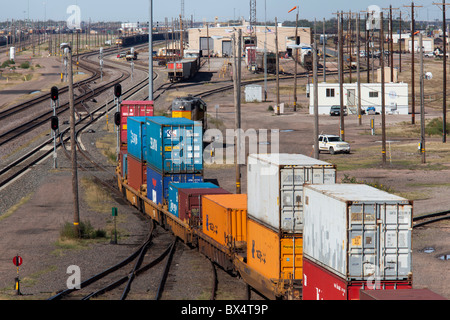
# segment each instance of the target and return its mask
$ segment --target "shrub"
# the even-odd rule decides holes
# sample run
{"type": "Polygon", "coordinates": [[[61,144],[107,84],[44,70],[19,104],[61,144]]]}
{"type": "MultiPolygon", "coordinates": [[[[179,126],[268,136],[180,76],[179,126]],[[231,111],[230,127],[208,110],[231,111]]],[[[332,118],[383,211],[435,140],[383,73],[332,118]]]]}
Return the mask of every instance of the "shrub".
{"type": "Polygon", "coordinates": [[[93,239],[106,238],[106,231],[99,229],[94,229],[89,221],[87,222],[80,222],[79,227],[80,236],[76,235],[74,230],[73,223],[68,222],[64,224],[60,232],[60,237],[68,239],[93,239]]]}
{"type": "Polygon", "coordinates": [[[30,64],[27,60],[26,62],[21,63],[20,68],[24,69],[28,69],[30,68],[30,64]]]}
{"type": "MultiPolygon", "coordinates": [[[[441,118],[435,118],[431,120],[426,124],[425,129],[426,134],[430,136],[433,135],[441,135],[443,132],[443,119],[441,118]]],[[[446,131],[448,133],[450,133],[450,127],[449,129],[450,123],[447,122],[446,131]]]]}

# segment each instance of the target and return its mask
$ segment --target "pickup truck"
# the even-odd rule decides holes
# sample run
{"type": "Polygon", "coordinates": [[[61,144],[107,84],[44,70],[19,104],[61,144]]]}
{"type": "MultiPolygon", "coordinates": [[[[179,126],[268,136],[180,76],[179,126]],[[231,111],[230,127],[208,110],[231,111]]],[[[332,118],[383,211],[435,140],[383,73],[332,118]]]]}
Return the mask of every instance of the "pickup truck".
{"type": "Polygon", "coordinates": [[[333,135],[319,135],[319,154],[321,150],[322,151],[327,151],[331,153],[329,154],[334,154],[340,152],[346,153],[350,153],[350,144],[342,140],[339,136],[333,135]]]}

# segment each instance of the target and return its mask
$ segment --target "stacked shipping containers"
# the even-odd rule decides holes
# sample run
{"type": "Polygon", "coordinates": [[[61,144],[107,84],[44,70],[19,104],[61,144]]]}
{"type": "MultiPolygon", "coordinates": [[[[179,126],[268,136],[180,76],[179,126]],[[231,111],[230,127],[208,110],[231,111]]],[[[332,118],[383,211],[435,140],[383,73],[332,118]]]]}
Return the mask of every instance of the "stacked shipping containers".
{"type": "Polygon", "coordinates": [[[147,134],[146,121],[147,117],[129,117],[127,120],[127,147],[128,153],[127,158],[128,184],[137,191],[141,191],[141,187],[145,189],[144,185],[147,183],[147,171],[145,157],[146,159],[148,141],[147,134]]]}
{"type": "Polygon", "coordinates": [[[213,189],[219,187],[209,182],[191,183],[180,183],[171,182],[169,185],[168,197],[169,201],[168,202],[168,206],[169,212],[179,218],[179,194],[181,189],[187,189],[204,188],[213,189]]]}
{"type": "Polygon", "coordinates": [[[253,154],[249,156],[247,169],[248,189],[247,264],[268,279],[292,279],[297,280],[302,279],[303,223],[303,183],[328,184],[334,184],[336,180],[336,170],[334,165],[299,154],[253,154]]]}
{"type": "Polygon", "coordinates": [[[120,120],[119,139],[120,147],[119,160],[121,164],[121,173],[123,178],[127,180],[128,174],[128,152],[127,147],[128,143],[127,134],[128,123],[127,121],[129,117],[146,117],[153,116],[154,112],[154,105],[153,101],[123,101],[120,106],[120,120]]]}
{"type": "Polygon", "coordinates": [[[180,189],[179,192],[178,217],[183,221],[187,223],[192,227],[197,227],[201,226],[202,222],[202,195],[223,194],[229,194],[231,193],[222,188],[197,188],[194,189],[180,189]]]}
{"type": "Polygon", "coordinates": [[[359,299],[360,289],[412,289],[411,235],[412,225],[412,203],[408,200],[365,185],[344,184],[334,185],[305,185],[304,192],[304,261],[303,300],[322,299],[344,300],[359,299]]]}
{"type": "Polygon", "coordinates": [[[152,117],[147,119],[146,123],[148,139],[149,139],[146,157],[147,163],[147,197],[158,205],[168,204],[169,188],[169,182],[194,183],[203,181],[203,138],[202,123],[183,118],[152,117]]]}

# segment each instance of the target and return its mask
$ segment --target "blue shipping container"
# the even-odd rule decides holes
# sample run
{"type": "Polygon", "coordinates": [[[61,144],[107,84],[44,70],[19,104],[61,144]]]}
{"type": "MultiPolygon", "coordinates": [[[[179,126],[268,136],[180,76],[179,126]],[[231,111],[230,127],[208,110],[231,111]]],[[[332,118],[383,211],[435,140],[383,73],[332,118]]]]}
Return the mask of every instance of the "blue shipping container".
{"type": "Polygon", "coordinates": [[[148,142],[147,134],[146,121],[147,117],[129,117],[127,120],[127,147],[129,155],[133,156],[133,157],[141,162],[145,162],[148,148],[147,146],[148,142]]]}
{"type": "Polygon", "coordinates": [[[212,188],[219,188],[218,186],[212,183],[208,182],[186,183],[178,183],[172,182],[170,183],[169,184],[169,193],[168,197],[169,201],[168,204],[169,212],[176,216],[177,217],[179,217],[178,210],[179,196],[179,189],[197,189],[201,188],[205,189],[212,188]]]}
{"type": "Polygon", "coordinates": [[[170,182],[190,183],[197,182],[203,182],[203,178],[202,174],[187,173],[179,174],[161,174],[161,172],[155,170],[147,165],[147,198],[149,199],[158,205],[162,205],[164,202],[168,203],[169,186],[170,182]]]}
{"type": "Polygon", "coordinates": [[[147,158],[147,165],[163,173],[193,173],[202,172],[203,168],[203,130],[202,123],[183,118],[149,117],[146,122],[147,126],[147,133],[149,138],[147,158]]]}

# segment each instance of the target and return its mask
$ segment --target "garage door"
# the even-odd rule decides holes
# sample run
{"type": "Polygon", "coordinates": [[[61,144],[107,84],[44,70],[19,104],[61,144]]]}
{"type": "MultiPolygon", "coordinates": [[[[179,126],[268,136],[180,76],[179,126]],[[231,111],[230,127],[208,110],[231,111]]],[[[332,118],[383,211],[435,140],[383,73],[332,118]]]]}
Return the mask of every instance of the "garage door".
{"type": "Polygon", "coordinates": [[[225,57],[231,57],[232,55],[232,46],[231,41],[227,40],[229,41],[223,41],[222,44],[222,56],[225,57]]]}

